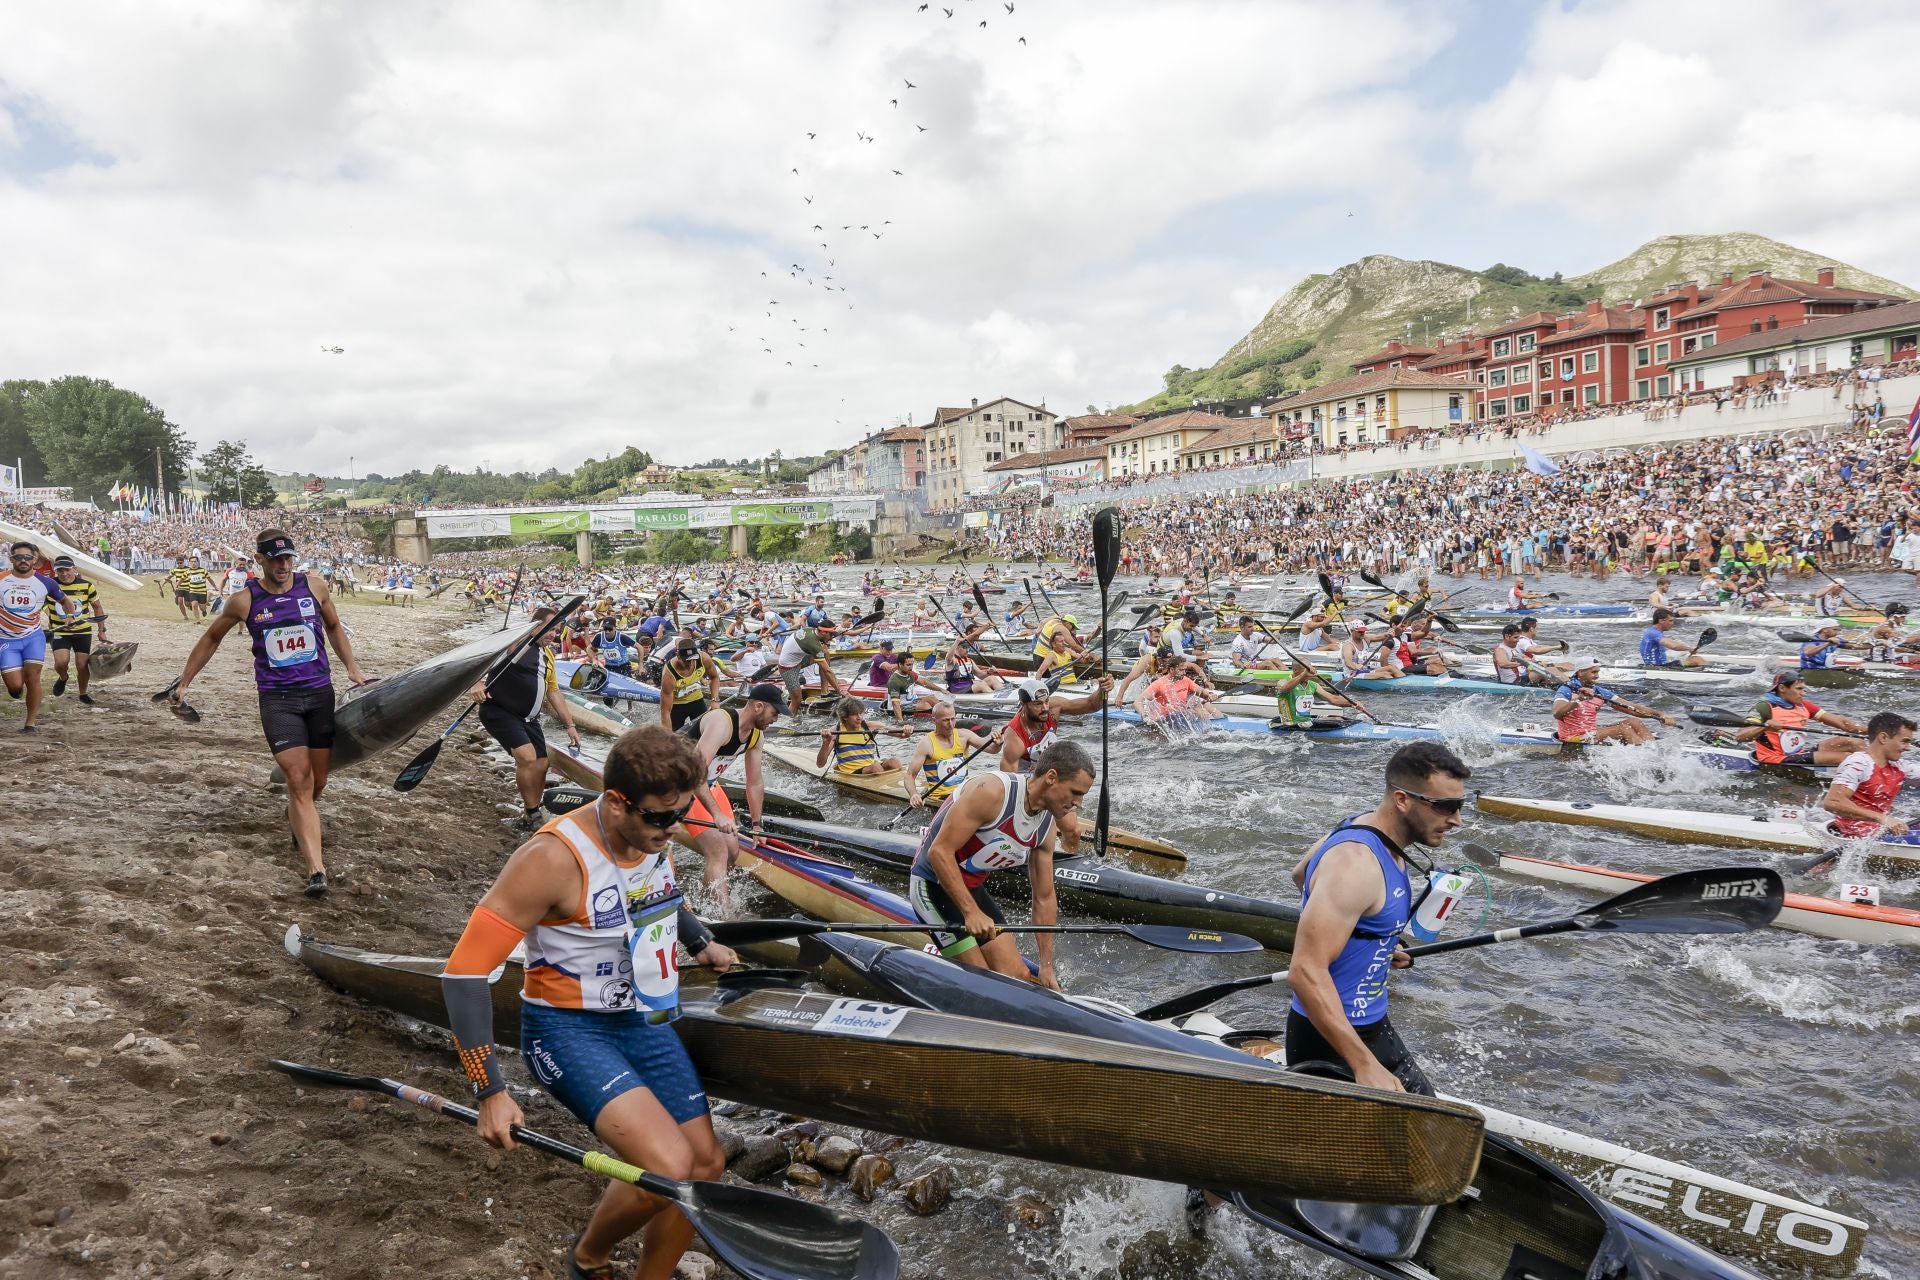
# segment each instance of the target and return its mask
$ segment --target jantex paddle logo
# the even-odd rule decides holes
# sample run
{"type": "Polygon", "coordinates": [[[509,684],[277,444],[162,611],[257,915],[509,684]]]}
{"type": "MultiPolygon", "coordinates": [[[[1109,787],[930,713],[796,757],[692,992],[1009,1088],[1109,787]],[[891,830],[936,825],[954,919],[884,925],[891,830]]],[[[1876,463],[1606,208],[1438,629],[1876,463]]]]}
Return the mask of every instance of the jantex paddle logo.
{"type": "Polygon", "coordinates": [[[1757,877],[1705,884],[1701,889],[1701,900],[1726,900],[1750,897],[1765,897],[1768,893],[1767,883],[1757,877]]]}

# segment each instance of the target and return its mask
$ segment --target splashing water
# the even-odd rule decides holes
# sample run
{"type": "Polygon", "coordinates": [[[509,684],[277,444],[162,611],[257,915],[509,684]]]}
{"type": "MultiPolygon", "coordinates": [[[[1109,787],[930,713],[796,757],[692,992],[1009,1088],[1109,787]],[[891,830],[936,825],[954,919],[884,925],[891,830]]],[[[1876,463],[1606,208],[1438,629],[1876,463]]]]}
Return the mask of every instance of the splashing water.
{"type": "Polygon", "coordinates": [[[1832,946],[1801,945],[1784,954],[1778,945],[1741,944],[1722,941],[1702,941],[1685,944],[1684,953],[1686,966],[1734,990],[1746,1002],[1763,1007],[1789,1019],[1810,1024],[1875,1030],[1920,1027],[1920,1003],[1874,1007],[1872,994],[1881,984],[1862,980],[1860,957],[1875,955],[1863,948],[1838,951],[1832,946]]]}

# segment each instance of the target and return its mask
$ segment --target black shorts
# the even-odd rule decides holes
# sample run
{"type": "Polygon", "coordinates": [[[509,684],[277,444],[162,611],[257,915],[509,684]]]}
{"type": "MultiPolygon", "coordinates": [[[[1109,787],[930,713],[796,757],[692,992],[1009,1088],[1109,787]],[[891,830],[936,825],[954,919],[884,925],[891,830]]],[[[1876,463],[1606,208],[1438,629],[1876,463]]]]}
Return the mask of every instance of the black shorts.
{"type": "Polygon", "coordinates": [[[480,704],[479,718],[483,726],[496,742],[510,753],[522,746],[533,745],[536,760],[548,757],[548,749],[543,730],[537,719],[530,720],[489,701],[480,704]]]}
{"type": "MultiPolygon", "coordinates": [[[[1408,1092],[1431,1096],[1437,1092],[1386,1017],[1377,1022],[1353,1028],[1382,1066],[1397,1078],[1408,1092]]],[[[1286,1063],[1290,1067],[1306,1062],[1326,1062],[1345,1066],[1345,1060],[1305,1015],[1290,1009],[1285,1036],[1286,1063]]]]}
{"type": "MultiPolygon", "coordinates": [[[[964,914],[937,881],[915,875],[909,877],[909,900],[915,915],[922,922],[937,927],[927,930],[943,955],[952,958],[977,947],[977,940],[963,929],[964,914]]],[[[972,902],[997,925],[1004,925],[1006,920],[1003,910],[982,885],[971,890],[972,902]]]]}
{"type": "Polygon", "coordinates": [[[259,692],[260,718],[271,750],[275,755],[291,749],[332,750],[335,738],[335,695],[331,686],[326,687],[265,690],[259,692]]]}
{"type": "Polygon", "coordinates": [[[687,722],[699,719],[710,709],[707,700],[703,697],[689,703],[674,703],[670,709],[670,724],[673,731],[678,732],[687,722]]]}
{"type": "Polygon", "coordinates": [[[94,638],[92,634],[63,635],[56,633],[49,636],[49,647],[54,650],[66,649],[79,654],[90,654],[94,638]]]}
{"type": "Polygon", "coordinates": [[[1805,748],[1798,751],[1783,754],[1783,759],[1775,763],[1783,765],[1812,766],[1816,764],[1815,755],[1815,748],[1805,748]]]}
{"type": "Polygon", "coordinates": [[[207,604],[209,598],[207,594],[203,592],[189,592],[184,595],[185,600],[191,604],[207,604]]]}

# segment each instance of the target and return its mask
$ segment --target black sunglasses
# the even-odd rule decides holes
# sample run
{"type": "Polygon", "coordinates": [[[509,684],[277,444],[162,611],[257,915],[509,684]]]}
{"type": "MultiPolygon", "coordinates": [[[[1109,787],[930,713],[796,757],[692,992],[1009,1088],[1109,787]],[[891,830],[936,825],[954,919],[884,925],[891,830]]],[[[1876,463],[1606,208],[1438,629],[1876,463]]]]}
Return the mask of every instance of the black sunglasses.
{"type": "Polygon", "coordinates": [[[630,813],[636,816],[644,823],[661,830],[669,830],[680,823],[692,809],[696,802],[692,801],[676,809],[668,810],[647,810],[633,807],[624,795],[618,791],[609,790],[605,794],[620,800],[630,813]]]}
{"type": "Polygon", "coordinates": [[[1437,812],[1446,815],[1456,815],[1462,811],[1466,802],[1466,797],[1437,798],[1403,788],[1396,788],[1403,794],[1424,802],[1437,812]]]}

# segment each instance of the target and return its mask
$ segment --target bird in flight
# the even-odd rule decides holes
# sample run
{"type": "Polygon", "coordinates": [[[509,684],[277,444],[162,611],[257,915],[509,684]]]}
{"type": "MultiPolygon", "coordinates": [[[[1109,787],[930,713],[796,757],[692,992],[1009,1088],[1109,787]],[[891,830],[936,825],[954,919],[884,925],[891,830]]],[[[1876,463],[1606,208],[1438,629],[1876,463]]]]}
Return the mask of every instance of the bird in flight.
{"type": "Polygon", "coordinates": [[[811,140],[815,139],[817,136],[817,134],[813,132],[809,132],[805,135],[811,140]]]}
{"type": "Polygon", "coordinates": [[[866,141],[867,139],[865,134],[860,131],[856,131],[856,136],[859,140],[866,141]]]}
{"type": "Polygon", "coordinates": [[[928,131],[927,127],[920,125],[916,124],[916,129],[920,132],[924,132],[928,131]]]}
{"type": "Polygon", "coordinates": [[[907,89],[911,90],[917,88],[915,84],[909,80],[904,80],[907,89]]]}
{"type": "Polygon", "coordinates": [[[818,224],[813,224],[815,225],[811,228],[816,231],[819,231],[824,229],[822,225],[818,224]]]}
{"type": "Polygon", "coordinates": [[[804,199],[806,204],[811,205],[813,202],[813,197],[807,196],[802,198],[804,199]]]}
{"type": "Polygon", "coordinates": [[[1015,7],[1013,3],[1005,3],[1004,6],[1008,14],[1012,14],[1015,7]]]}
{"type": "Polygon", "coordinates": [[[893,108],[897,109],[898,105],[898,98],[893,98],[895,99],[890,99],[890,103],[893,108]]]}
{"type": "Polygon", "coordinates": [[[954,15],[954,11],[951,9],[947,9],[943,7],[943,11],[948,19],[951,19],[954,15]]]}
{"type": "Polygon", "coordinates": [[[340,354],[344,353],[344,348],[336,345],[329,347],[324,345],[321,349],[323,353],[334,354],[340,354]]]}
{"type": "Polygon", "coordinates": [[[895,169],[891,171],[894,176],[904,176],[903,172],[899,170],[895,169]]]}
{"type": "Polygon", "coordinates": [[[1018,39],[1018,43],[1024,46],[1028,44],[1026,37],[1023,36],[1018,39]]]}
{"type": "Polygon", "coordinates": [[[979,28],[984,29],[988,25],[986,21],[982,20],[979,24],[979,28]]]}
{"type": "Polygon", "coordinates": [[[729,325],[727,328],[729,332],[735,331],[735,326],[729,325]]]}

